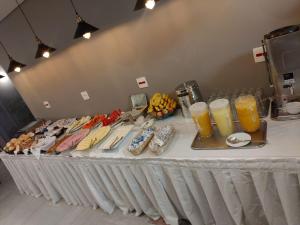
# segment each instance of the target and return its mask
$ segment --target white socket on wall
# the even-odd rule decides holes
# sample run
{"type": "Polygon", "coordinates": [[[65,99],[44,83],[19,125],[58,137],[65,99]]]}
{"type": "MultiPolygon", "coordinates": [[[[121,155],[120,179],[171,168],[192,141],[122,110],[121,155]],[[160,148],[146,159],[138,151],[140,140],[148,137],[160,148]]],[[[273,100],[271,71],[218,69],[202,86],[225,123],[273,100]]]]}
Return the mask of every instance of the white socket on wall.
{"type": "Polygon", "coordinates": [[[137,83],[139,88],[145,88],[149,87],[149,85],[146,79],[146,77],[138,77],[140,78],[136,78],[137,83]]]}
{"type": "Polygon", "coordinates": [[[260,47],[254,48],[253,51],[253,55],[255,63],[264,62],[265,60],[264,50],[262,46],[260,47]]]}
{"type": "Polygon", "coordinates": [[[84,101],[86,101],[90,99],[90,98],[87,91],[83,91],[80,93],[84,101]]]}
{"type": "Polygon", "coordinates": [[[44,107],[48,109],[52,107],[51,106],[49,102],[47,101],[43,101],[43,105],[46,106],[44,107]]]}

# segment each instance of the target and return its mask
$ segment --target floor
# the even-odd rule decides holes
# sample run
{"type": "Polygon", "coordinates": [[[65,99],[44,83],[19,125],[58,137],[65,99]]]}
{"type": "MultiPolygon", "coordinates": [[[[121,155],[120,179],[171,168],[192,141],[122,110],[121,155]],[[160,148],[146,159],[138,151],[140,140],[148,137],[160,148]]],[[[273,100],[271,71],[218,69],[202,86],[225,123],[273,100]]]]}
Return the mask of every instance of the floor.
{"type": "Polygon", "coordinates": [[[0,182],[1,180],[0,189],[0,225],[78,225],[148,225],[152,224],[147,217],[136,217],[133,215],[122,215],[121,211],[117,211],[110,216],[99,209],[95,210],[89,208],[85,208],[69,206],[62,202],[56,205],[52,204],[43,198],[38,198],[38,199],[28,196],[19,194],[16,187],[8,174],[1,161],[0,162],[0,182]]]}

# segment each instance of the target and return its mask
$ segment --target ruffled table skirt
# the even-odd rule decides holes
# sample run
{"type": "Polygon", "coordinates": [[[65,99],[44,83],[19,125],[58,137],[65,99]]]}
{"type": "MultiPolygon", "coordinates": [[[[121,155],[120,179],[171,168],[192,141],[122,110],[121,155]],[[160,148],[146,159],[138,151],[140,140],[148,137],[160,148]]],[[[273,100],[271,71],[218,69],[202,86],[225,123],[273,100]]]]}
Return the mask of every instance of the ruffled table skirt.
{"type": "Polygon", "coordinates": [[[38,160],[31,156],[14,156],[2,155],[2,160],[12,176],[21,194],[31,195],[35,197],[41,196],[54,203],[63,199],[67,204],[102,209],[111,215],[117,207],[125,214],[134,212],[137,216],[143,213],[151,218],[156,219],[162,216],[168,224],[176,225],[179,218],[187,218],[194,225],[300,225],[300,192],[299,177],[300,159],[277,159],[269,160],[257,159],[241,160],[196,160],[136,159],[101,159],[77,158],[53,156],[43,156],[38,160]]]}

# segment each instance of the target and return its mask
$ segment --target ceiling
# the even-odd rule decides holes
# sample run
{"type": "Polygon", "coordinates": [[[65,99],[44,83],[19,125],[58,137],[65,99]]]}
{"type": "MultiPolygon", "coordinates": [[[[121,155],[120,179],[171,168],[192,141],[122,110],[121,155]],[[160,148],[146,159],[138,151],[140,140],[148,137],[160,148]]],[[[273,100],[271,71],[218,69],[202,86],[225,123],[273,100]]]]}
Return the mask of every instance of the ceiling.
{"type": "MultiPolygon", "coordinates": [[[[16,1],[14,0],[0,0],[0,21],[2,20],[9,14],[17,7],[16,1]]],[[[21,3],[25,0],[18,0],[19,3],[21,3]]]]}

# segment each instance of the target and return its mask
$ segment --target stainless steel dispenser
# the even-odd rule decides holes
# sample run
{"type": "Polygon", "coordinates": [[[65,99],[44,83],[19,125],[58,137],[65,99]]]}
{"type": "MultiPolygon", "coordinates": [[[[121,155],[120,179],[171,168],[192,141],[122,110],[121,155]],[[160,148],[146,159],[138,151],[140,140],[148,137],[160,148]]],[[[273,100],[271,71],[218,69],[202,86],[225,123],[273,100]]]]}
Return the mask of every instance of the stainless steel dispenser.
{"type": "Polygon", "coordinates": [[[271,82],[274,87],[274,96],[272,105],[271,118],[278,120],[283,120],[296,119],[300,118],[300,114],[291,114],[287,113],[286,108],[287,103],[295,101],[300,101],[300,29],[299,25],[294,25],[292,26],[284,27],[271,32],[264,36],[263,42],[265,53],[267,66],[271,82]]]}
{"type": "Polygon", "coordinates": [[[183,116],[187,118],[191,117],[189,110],[190,105],[196,102],[198,102],[203,101],[203,100],[198,84],[195,80],[189,80],[191,81],[183,82],[185,83],[179,85],[176,89],[176,93],[178,100],[183,116]]]}

